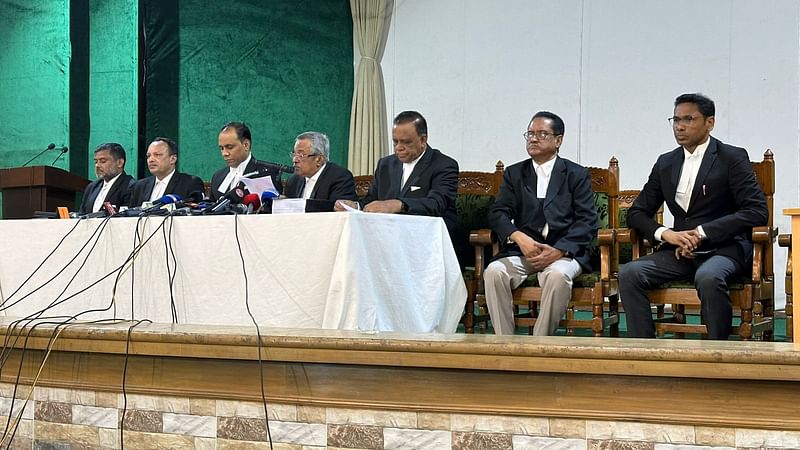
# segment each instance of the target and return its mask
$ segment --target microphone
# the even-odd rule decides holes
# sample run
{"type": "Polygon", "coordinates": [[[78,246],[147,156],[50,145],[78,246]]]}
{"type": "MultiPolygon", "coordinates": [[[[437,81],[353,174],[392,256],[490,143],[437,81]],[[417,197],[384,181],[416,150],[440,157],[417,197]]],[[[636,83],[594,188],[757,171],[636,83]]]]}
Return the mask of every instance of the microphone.
{"type": "Polygon", "coordinates": [[[68,152],[68,147],[64,146],[59,149],[61,151],[60,152],[51,164],[52,165],[54,165],[64,154],[68,152]]]}
{"type": "Polygon", "coordinates": [[[220,198],[216,204],[208,208],[203,211],[204,214],[210,213],[212,214],[221,212],[225,210],[229,205],[233,204],[237,204],[241,203],[245,195],[243,189],[238,187],[233,189],[220,198]]]}
{"type": "Polygon", "coordinates": [[[143,209],[139,215],[144,216],[156,213],[160,210],[162,206],[178,202],[181,200],[181,197],[175,194],[169,194],[165,195],[154,202],[153,201],[153,205],[147,208],[143,209]]]}
{"type": "Polygon", "coordinates": [[[253,193],[245,195],[241,203],[246,206],[246,214],[251,214],[255,212],[257,213],[261,206],[261,201],[258,195],[253,193]]]}
{"type": "Polygon", "coordinates": [[[278,174],[282,173],[294,173],[295,169],[294,166],[289,166],[278,164],[258,161],[258,165],[257,170],[245,174],[241,177],[248,178],[257,178],[269,174],[269,172],[273,172],[278,174]]]}
{"type": "Polygon", "coordinates": [[[82,219],[87,218],[101,218],[115,215],[117,212],[114,207],[110,202],[107,201],[103,203],[103,207],[98,210],[98,211],[78,216],[78,218],[82,219]]]}
{"type": "Polygon", "coordinates": [[[261,194],[261,207],[259,211],[261,213],[271,213],[271,207],[273,199],[279,197],[275,192],[266,191],[261,194]]]}
{"type": "Polygon", "coordinates": [[[54,143],[50,143],[46,148],[24,163],[21,167],[25,167],[34,160],[48,151],[53,149],[55,148],[55,144],[54,143]]]}
{"type": "Polygon", "coordinates": [[[109,214],[107,210],[103,208],[102,208],[96,212],[89,213],[78,216],[79,219],[83,219],[98,218],[107,217],[109,214]]]}
{"type": "Polygon", "coordinates": [[[106,201],[103,203],[103,207],[107,212],[109,216],[114,216],[117,212],[113,205],[110,202],[106,201]]]}

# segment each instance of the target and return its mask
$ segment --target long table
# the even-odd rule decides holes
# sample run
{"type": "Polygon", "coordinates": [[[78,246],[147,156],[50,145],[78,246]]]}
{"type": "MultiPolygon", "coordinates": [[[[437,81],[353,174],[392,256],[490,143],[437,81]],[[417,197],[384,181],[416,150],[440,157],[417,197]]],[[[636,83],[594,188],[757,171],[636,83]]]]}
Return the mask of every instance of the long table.
{"type": "Polygon", "coordinates": [[[370,331],[455,332],[468,294],[444,222],[439,218],[398,215],[353,213],[320,213],[312,214],[256,215],[244,216],[120,218],[80,220],[0,220],[0,314],[17,318],[34,314],[54,303],[42,316],[78,316],[78,320],[127,319],[148,319],[155,322],[220,325],[253,325],[254,321],[261,326],[339,329],[370,331]]]}

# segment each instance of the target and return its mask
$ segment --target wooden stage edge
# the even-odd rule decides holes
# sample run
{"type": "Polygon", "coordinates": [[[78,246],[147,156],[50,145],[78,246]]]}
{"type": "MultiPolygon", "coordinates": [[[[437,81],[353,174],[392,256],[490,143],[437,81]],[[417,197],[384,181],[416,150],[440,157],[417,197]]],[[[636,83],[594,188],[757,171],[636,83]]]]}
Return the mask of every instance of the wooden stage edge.
{"type": "MultiPolygon", "coordinates": [[[[789,430],[800,430],[800,347],[790,343],[515,336],[366,333],[326,330],[261,328],[265,395],[269,402],[300,405],[408,411],[507,415],[789,430]]],[[[47,354],[48,343],[54,335],[54,326],[9,330],[7,318],[0,329],[5,343],[0,381],[13,383],[19,374],[22,383],[31,385],[47,355],[36,386],[121,392],[123,371],[127,359],[126,393],[261,402],[256,331],[254,327],[142,324],[132,329],[128,357],[126,351],[129,322],[107,325],[75,324],[62,328],[47,354]]]]}

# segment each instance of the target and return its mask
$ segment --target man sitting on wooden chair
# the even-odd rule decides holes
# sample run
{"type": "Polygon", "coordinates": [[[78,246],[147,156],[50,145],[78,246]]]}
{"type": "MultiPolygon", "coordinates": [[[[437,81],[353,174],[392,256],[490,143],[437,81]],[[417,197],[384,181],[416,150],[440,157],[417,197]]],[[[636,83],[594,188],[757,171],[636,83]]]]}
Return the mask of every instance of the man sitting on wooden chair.
{"type": "Polygon", "coordinates": [[[542,293],[540,312],[534,326],[533,335],[549,335],[555,332],[571,298],[572,280],[584,270],[590,270],[589,247],[597,229],[597,214],[593,199],[591,178],[587,168],[557,156],[564,135],[564,124],[561,118],[552,113],[542,111],[534,115],[524,136],[527,151],[531,158],[517,163],[506,169],[498,197],[489,213],[490,226],[505,245],[495,260],[487,266],[484,277],[487,307],[496,334],[513,334],[515,330],[512,289],[520,285],[531,273],[537,273],[542,293]]]}
{"type": "Polygon", "coordinates": [[[753,252],[751,239],[752,227],[766,225],[768,221],[768,209],[764,195],[757,182],[746,150],[725,144],[710,136],[715,122],[714,101],[700,94],[684,94],[675,99],[674,116],[670,118],[675,138],[680,147],[659,157],[642,191],[628,212],[627,224],[647,238],[661,243],[661,247],[655,252],[624,265],[619,272],[620,295],[626,313],[627,337],[655,337],[654,323],[646,290],[670,281],[693,278],[701,303],[701,313],[705,321],[710,339],[728,339],[732,323],[732,308],[727,282],[746,268],[753,252]],[[675,219],[672,230],[654,221],[656,212],[665,201],[675,219]]]}

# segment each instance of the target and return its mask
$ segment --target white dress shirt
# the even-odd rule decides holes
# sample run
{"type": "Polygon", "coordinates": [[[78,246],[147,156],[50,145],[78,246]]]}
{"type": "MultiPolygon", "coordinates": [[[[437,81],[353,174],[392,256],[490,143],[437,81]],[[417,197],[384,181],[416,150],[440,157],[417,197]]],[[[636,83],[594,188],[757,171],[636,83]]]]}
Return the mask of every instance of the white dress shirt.
{"type": "Polygon", "coordinates": [[[102,207],[106,197],[111,188],[116,181],[121,176],[122,172],[119,173],[119,174],[110,180],[104,180],[103,185],[100,191],[97,195],[94,202],[91,212],[98,212],[102,207]]]}
{"type": "Polygon", "coordinates": [[[426,150],[424,150],[415,160],[409,163],[403,163],[403,174],[400,188],[403,189],[415,167],[418,162],[420,161],[426,150]]]}
{"type": "Polygon", "coordinates": [[[229,172],[223,180],[218,188],[219,192],[225,194],[231,187],[235,187],[239,183],[239,179],[244,175],[244,171],[249,163],[253,155],[248,154],[247,158],[243,161],[236,167],[229,167],[229,172]]]}
{"type": "Polygon", "coordinates": [[[149,201],[154,201],[160,199],[165,194],[166,188],[175,172],[175,169],[171,173],[161,180],[156,177],[155,184],[152,191],[149,201]]]}
{"type": "MultiPolygon", "coordinates": [[[[555,157],[540,165],[532,160],[532,166],[537,178],[537,198],[546,198],[547,190],[551,177],[552,171],[555,165],[556,157],[555,157]]],[[[550,229],[546,222],[542,230],[542,236],[546,238],[550,229]]]]}
{"type": "Polygon", "coordinates": [[[327,164],[323,164],[312,177],[305,177],[305,184],[303,192],[302,198],[306,199],[310,198],[315,186],[316,182],[323,171],[326,165],[327,164]]]}
{"type": "MultiPolygon", "coordinates": [[[[676,187],[675,201],[684,211],[688,211],[692,194],[697,176],[705,153],[710,143],[710,138],[703,143],[698,145],[693,152],[688,152],[684,147],[684,162],[681,171],[680,178],[676,187]]],[[[657,229],[653,236],[659,241],[663,241],[662,235],[668,228],[662,226],[657,229]]],[[[697,230],[703,238],[707,238],[701,226],[697,226],[697,230]]]]}

